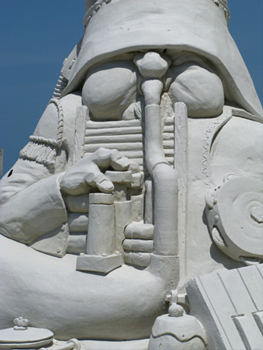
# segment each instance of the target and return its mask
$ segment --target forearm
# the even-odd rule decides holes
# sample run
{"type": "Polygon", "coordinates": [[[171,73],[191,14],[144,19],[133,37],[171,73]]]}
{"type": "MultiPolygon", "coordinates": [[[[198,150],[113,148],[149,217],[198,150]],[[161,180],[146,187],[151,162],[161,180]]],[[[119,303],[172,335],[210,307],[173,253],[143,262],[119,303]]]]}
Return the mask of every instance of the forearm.
{"type": "Polygon", "coordinates": [[[60,226],[67,221],[67,213],[63,199],[61,195],[58,179],[60,175],[51,175],[46,169],[41,166],[32,165],[28,162],[19,161],[13,168],[13,174],[9,177],[4,177],[1,185],[0,202],[0,232],[6,236],[24,243],[29,244],[46,233],[60,226]],[[34,173],[28,171],[33,166],[34,173]]]}

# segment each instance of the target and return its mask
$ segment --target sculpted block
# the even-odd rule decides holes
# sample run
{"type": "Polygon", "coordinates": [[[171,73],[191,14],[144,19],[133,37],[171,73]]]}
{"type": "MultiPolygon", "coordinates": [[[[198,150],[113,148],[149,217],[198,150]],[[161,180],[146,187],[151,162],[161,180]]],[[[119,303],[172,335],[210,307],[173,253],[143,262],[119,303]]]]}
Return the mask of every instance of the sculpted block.
{"type": "Polygon", "coordinates": [[[188,283],[187,292],[192,311],[197,318],[205,325],[207,332],[209,348],[232,349],[245,349],[249,348],[254,349],[260,349],[263,343],[261,322],[259,320],[262,307],[262,295],[263,291],[262,276],[262,265],[246,267],[229,271],[223,271],[216,274],[208,274],[195,278],[188,283]]]}
{"type": "MultiPolygon", "coordinates": [[[[85,0],[84,36],[65,60],[54,94],[28,143],[21,151],[19,160],[0,182],[0,247],[1,289],[0,345],[6,342],[5,332],[13,335],[12,320],[24,316],[36,333],[44,328],[54,334],[47,344],[33,343],[36,348],[50,344],[49,349],[130,350],[180,349],[213,350],[217,348],[238,350],[259,347],[262,336],[262,307],[259,293],[262,283],[263,238],[262,201],[262,108],[248,72],[228,30],[229,12],[226,0],[85,0]]],[[[21,338],[17,348],[23,348],[25,342],[21,338]]],[[[7,338],[11,345],[16,339],[7,338]]]]}

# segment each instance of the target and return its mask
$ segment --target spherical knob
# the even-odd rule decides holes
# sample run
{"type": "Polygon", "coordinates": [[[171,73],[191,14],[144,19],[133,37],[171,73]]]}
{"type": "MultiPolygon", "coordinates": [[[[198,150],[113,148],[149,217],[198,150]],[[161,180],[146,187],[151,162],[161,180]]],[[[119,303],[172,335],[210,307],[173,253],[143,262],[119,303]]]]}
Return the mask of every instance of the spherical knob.
{"type": "Polygon", "coordinates": [[[172,303],[170,306],[168,311],[169,315],[169,316],[174,317],[179,317],[183,316],[184,312],[184,311],[183,307],[179,305],[176,303],[172,303]]]}
{"type": "Polygon", "coordinates": [[[165,74],[168,69],[170,64],[169,59],[165,57],[165,58],[161,57],[159,53],[153,52],[149,52],[145,54],[139,54],[135,56],[134,61],[134,62],[137,66],[141,74],[144,78],[160,78],[165,74]]]}

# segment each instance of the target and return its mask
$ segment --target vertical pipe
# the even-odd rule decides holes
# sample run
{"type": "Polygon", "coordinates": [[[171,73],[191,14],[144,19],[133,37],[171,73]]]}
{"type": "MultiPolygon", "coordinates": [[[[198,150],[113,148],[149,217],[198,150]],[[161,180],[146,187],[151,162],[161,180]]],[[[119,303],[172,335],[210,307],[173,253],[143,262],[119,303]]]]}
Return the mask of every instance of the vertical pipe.
{"type": "Polygon", "coordinates": [[[174,143],[175,166],[178,170],[178,230],[180,234],[178,236],[178,247],[180,255],[180,282],[178,288],[178,292],[184,292],[185,285],[187,273],[187,197],[188,175],[188,120],[187,109],[186,105],[182,102],[177,102],[174,106],[175,116],[174,131],[175,145],[174,143]]]}
{"type": "Polygon", "coordinates": [[[160,106],[156,104],[152,104],[145,107],[145,156],[147,169],[153,177],[154,185],[154,225],[155,229],[154,244],[154,253],[158,255],[176,255],[178,247],[177,230],[177,201],[178,191],[176,170],[170,166],[164,155],[162,143],[162,134],[160,110],[160,106]]]}

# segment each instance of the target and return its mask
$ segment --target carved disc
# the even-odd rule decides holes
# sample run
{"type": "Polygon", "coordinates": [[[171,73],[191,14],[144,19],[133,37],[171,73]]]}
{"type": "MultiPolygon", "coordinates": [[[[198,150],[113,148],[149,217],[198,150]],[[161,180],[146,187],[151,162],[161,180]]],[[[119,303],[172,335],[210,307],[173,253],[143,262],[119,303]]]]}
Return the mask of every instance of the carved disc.
{"type": "Polygon", "coordinates": [[[48,330],[40,328],[34,328],[30,327],[25,330],[16,330],[13,328],[4,329],[0,330],[0,349],[14,349],[37,348],[48,345],[52,342],[53,338],[53,333],[48,330]]]}
{"type": "Polygon", "coordinates": [[[251,178],[234,178],[224,184],[218,193],[218,203],[217,203],[219,215],[224,229],[222,232],[227,243],[233,242],[235,246],[243,251],[239,254],[246,253],[250,256],[263,257],[263,185],[261,181],[251,178]]]}

